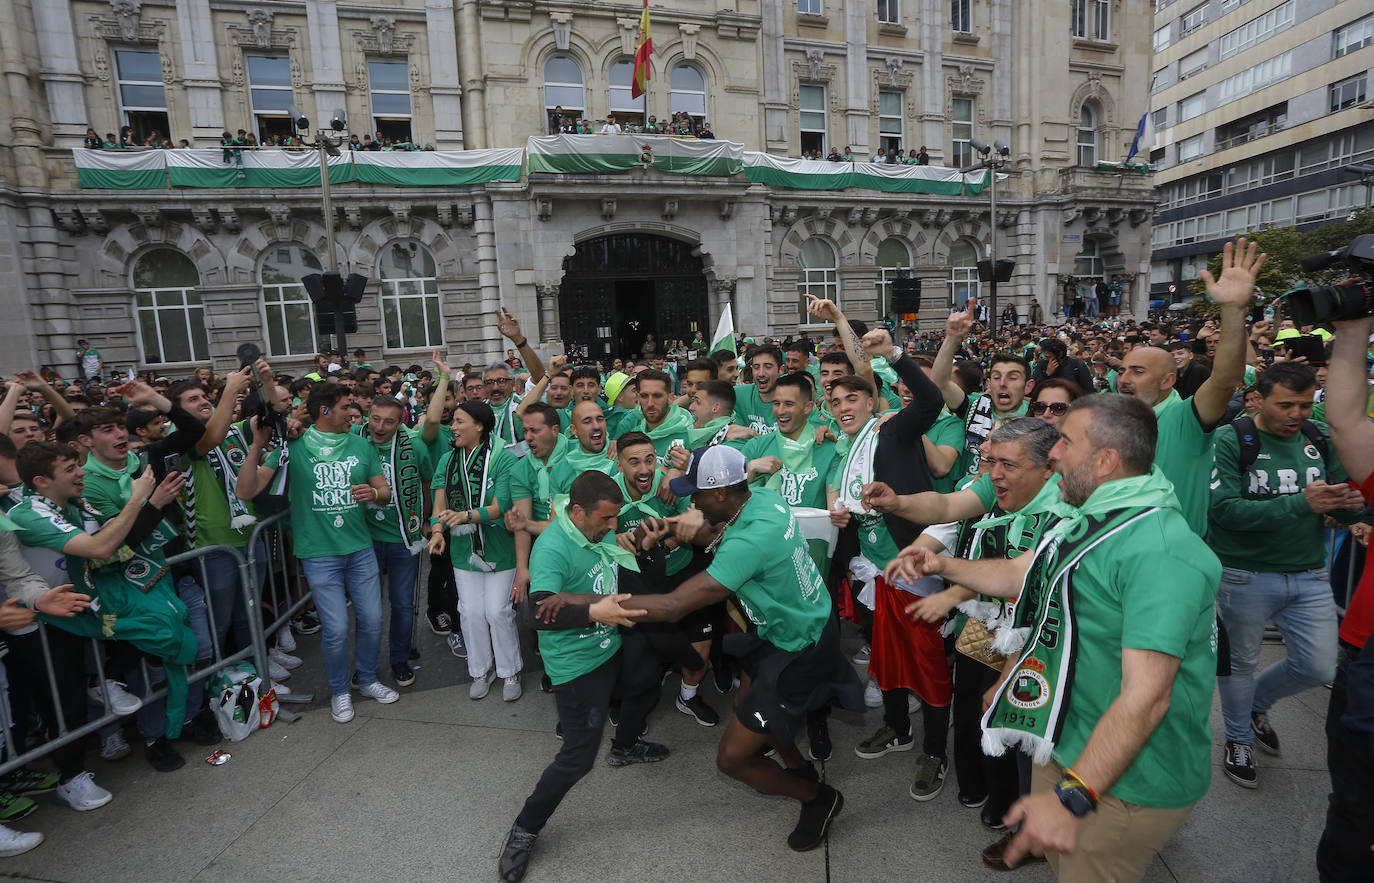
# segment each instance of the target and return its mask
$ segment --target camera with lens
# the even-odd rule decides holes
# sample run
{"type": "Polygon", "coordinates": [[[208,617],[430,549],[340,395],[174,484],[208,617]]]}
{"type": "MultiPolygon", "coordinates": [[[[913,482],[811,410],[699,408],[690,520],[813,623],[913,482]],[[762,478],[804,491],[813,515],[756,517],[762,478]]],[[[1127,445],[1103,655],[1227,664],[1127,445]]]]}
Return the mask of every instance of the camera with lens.
{"type": "Polygon", "coordinates": [[[1349,267],[1358,277],[1339,284],[1301,288],[1290,291],[1283,296],[1294,321],[1299,327],[1321,325],[1336,321],[1357,319],[1374,315],[1374,289],[1368,280],[1374,276],[1374,233],[1358,236],[1346,247],[1304,258],[1300,264],[1306,272],[1319,271],[1340,264],[1349,267]]]}

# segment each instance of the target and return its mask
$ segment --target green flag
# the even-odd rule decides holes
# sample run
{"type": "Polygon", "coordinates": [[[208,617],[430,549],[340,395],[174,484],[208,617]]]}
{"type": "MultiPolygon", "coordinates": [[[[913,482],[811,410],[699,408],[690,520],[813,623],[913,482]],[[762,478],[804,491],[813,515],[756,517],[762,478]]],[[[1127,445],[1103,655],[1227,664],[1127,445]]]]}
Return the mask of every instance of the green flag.
{"type": "Polygon", "coordinates": [[[714,334],[709,352],[712,353],[724,349],[738,355],[735,343],[735,337],[732,318],[732,307],[727,304],[723,309],[714,334]]]}

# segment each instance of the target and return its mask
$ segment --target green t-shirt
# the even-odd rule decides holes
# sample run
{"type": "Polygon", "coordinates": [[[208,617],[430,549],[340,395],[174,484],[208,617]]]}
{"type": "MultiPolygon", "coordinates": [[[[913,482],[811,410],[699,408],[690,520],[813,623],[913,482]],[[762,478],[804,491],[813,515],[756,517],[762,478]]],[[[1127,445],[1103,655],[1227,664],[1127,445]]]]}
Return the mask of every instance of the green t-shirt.
{"type": "MultiPolygon", "coordinates": [[[[1302,490],[1317,479],[1334,484],[1346,481],[1347,475],[1332,451],[1324,461],[1319,450],[1300,432],[1291,438],[1282,438],[1255,428],[1260,444],[1259,456],[1243,477],[1239,471],[1239,440],[1233,427],[1222,428],[1215,436],[1207,541],[1226,567],[1258,572],[1284,572],[1315,569],[1325,566],[1324,517],[1312,511],[1302,490]]],[[[1324,436],[1330,437],[1324,424],[1316,424],[1324,436]]]]}
{"type": "MultiPolygon", "coordinates": [[[[580,546],[569,537],[560,523],[553,523],[535,539],[530,556],[530,593],[544,592],[609,595],[618,592],[618,567],[605,565],[596,553],[580,546]]],[[[612,657],[620,649],[621,641],[617,628],[590,621],[587,628],[579,629],[537,631],[539,647],[545,669],[554,685],[562,684],[594,670],[612,657]]],[[[602,541],[614,543],[614,536],[609,533],[602,541]]]]}
{"type": "MultiPolygon", "coordinates": [[[[496,443],[490,451],[486,479],[481,501],[467,500],[461,489],[465,481],[462,471],[460,449],[453,449],[440,460],[433,472],[432,486],[437,489],[444,488],[448,479],[450,463],[456,458],[453,480],[455,492],[446,496],[447,508],[455,510],[478,509],[496,502],[502,513],[510,510],[512,505],[511,477],[517,461],[514,455],[496,443]]],[[[494,571],[513,570],[516,566],[513,534],[506,528],[502,519],[479,525],[482,547],[479,556],[494,571]]],[[[473,560],[477,532],[460,535],[449,533],[448,546],[452,563],[456,569],[467,571],[484,571],[473,560]]]]}
{"type": "MultiPolygon", "coordinates": [[[[623,473],[617,472],[614,477],[617,484],[621,489],[625,501],[620,510],[616,533],[625,533],[635,530],[646,517],[666,518],[681,514],[689,508],[691,498],[677,498],[673,504],[664,503],[657,495],[658,480],[662,479],[662,471],[658,470],[653,488],[639,501],[632,501],[623,473]]],[[[670,551],[666,559],[666,575],[671,576],[682,571],[692,561],[693,549],[688,545],[679,545],[670,551]]]]}
{"type": "MultiPolygon", "coordinates": [[[[399,492],[396,478],[390,461],[392,442],[378,444],[372,441],[370,433],[365,424],[359,427],[361,436],[374,448],[382,468],[382,473],[392,491],[392,501],[384,505],[366,504],[369,529],[374,542],[405,543],[405,539],[395,510],[399,492]]],[[[431,479],[432,469],[427,448],[420,439],[420,431],[400,425],[396,432],[406,434],[409,438],[414,456],[413,465],[414,473],[407,477],[407,481],[423,483],[417,488],[419,494],[416,510],[406,514],[409,519],[424,518],[424,487],[431,479]]],[[[402,472],[407,471],[407,467],[402,463],[402,472]]]]}
{"type": "MultiPolygon", "coordinates": [[[[958,451],[962,449],[965,436],[964,421],[945,409],[926,435],[935,447],[946,446],[951,447],[958,451]]],[[[945,477],[931,477],[933,490],[942,493],[953,492],[956,481],[961,477],[957,459],[945,477]]]]}
{"type": "Polygon", "coordinates": [[[1186,521],[1200,537],[1206,535],[1208,501],[1207,488],[1213,433],[1202,428],[1192,399],[1182,399],[1174,390],[1170,395],[1155,407],[1158,426],[1158,436],[1154,463],[1173,485],[1186,521]]]}
{"type": "MultiPolygon", "coordinates": [[[[195,548],[222,544],[237,548],[246,547],[253,530],[252,525],[237,529],[231,526],[232,516],[228,494],[233,492],[233,483],[228,489],[217,475],[209,459],[210,455],[191,459],[191,479],[193,486],[195,505],[195,548]]],[[[251,429],[240,424],[231,428],[219,448],[234,472],[227,479],[234,483],[251,442],[251,429]]],[[[276,448],[265,455],[262,462],[266,468],[278,469],[280,453],[276,448]]],[[[244,501],[244,507],[251,514],[256,514],[252,501],[244,501]]]]}
{"type": "MultiPolygon", "coordinates": [[[[834,442],[827,441],[812,447],[810,468],[797,473],[792,472],[786,465],[773,476],[759,475],[751,483],[752,487],[760,488],[772,485],[790,506],[827,509],[826,488],[838,459],[834,442]]],[[[781,432],[774,432],[747,440],[742,451],[747,462],[763,457],[774,456],[780,457],[781,432]]],[[[814,430],[808,426],[802,432],[814,435],[814,430]]]]}
{"type": "Polygon", "coordinates": [[[727,528],[707,574],[736,595],[745,614],[757,626],[760,637],[782,650],[797,651],[817,642],[830,615],[831,603],[823,578],[810,555],[801,530],[782,496],[767,490],[754,490],[734,524],[727,528]]]}
{"type": "Polygon", "coordinates": [[[51,586],[73,583],[77,592],[85,592],[80,575],[85,562],[79,557],[65,555],[62,550],[71,539],[82,532],[95,532],[98,528],[94,521],[84,522],[80,511],[71,502],[59,509],[46,500],[31,494],[9,510],[8,516],[16,526],[15,535],[22,547],[25,561],[51,586]],[[36,511],[35,505],[44,511],[36,511]]]}
{"type": "Polygon", "coordinates": [[[964,475],[972,475],[978,472],[980,454],[978,449],[996,427],[1012,419],[1026,416],[1028,412],[1029,402],[1024,399],[1017,409],[1007,414],[1000,414],[991,409],[985,414],[980,412],[979,401],[986,395],[980,392],[968,395],[962,420],[964,427],[964,439],[961,452],[953,471],[956,475],[956,479],[964,475]]]}
{"type": "Polygon", "coordinates": [[[371,547],[373,542],[368,526],[367,508],[351,498],[351,487],[383,474],[376,451],[370,442],[351,433],[325,433],[312,426],[300,438],[289,442],[288,488],[295,555],[303,559],[348,555],[371,547]]]}
{"type": "Polygon", "coordinates": [[[1211,773],[1212,734],[1209,719],[1216,673],[1215,599],[1222,569],[1216,557],[1176,510],[1168,509],[1133,523],[1089,550],[1074,571],[1074,617],[1078,649],[1072,693],[1054,758],[1067,767],[1075,765],[1093,730],[1121,690],[1123,648],[1161,652],[1181,659],[1166,714],[1139,754],[1108,792],[1123,801],[1153,808],[1180,808],[1196,802],[1207,792],[1211,773]]]}
{"type": "Polygon", "coordinates": [[[428,443],[424,443],[426,450],[428,462],[432,468],[453,447],[454,439],[454,433],[450,426],[440,424],[437,429],[434,440],[428,443]]]}
{"type": "Polygon", "coordinates": [[[734,387],[736,402],[732,422],[749,428],[762,435],[776,431],[776,421],[771,410],[771,403],[763,401],[755,384],[739,384],[734,387]]]}
{"type": "Polygon", "coordinates": [[[540,461],[532,452],[518,461],[511,474],[511,500],[531,499],[531,519],[537,521],[549,521],[553,494],[552,471],[562,456],[569,444],[576,444],[560,436],[547,461],[540,461]],[[540,493],[540,473],[544,474],[548,489],[547,495],[540,493]]]}

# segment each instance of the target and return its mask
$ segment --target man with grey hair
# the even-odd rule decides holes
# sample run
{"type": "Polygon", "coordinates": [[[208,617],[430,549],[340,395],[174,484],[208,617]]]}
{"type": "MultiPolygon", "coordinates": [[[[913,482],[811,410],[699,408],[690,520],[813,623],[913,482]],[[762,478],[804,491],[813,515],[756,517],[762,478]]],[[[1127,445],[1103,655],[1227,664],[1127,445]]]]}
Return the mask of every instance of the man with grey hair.
{"type": "Polygon", "coordinates": [[[529,450],[523,440],[523,424],[516,411],[523,398],[514,391],[515,382],[510,367],[503,362],[497,361],[488,364],[483,373],[483,381],[488,403],[494,413],[496,422],[491,434],[493,441],[500,441],[513,455],[522,456],[529,450]]]}
{"type": "Polygon", "coordinates": [[[1210,707],[1216,665],[1214,604],[1221,571],[1219,560],[1187,524],[1170,483],[1153,465],[1158,426],[1149,406],[1133,396],[1099,394],[1077,399],[1059,427],[1061,438],[1051,451],[1066,508],[1046,529],[1034,552],[1008,560],[971,561],[939,557],[923,547],[903,550],[899,567],[908,579],[934,574],[989,596],[1018,597],[1013,624],[1023,642],[982,719],[984,749],[995,752],[1018,746],[1035,757],[1031,794],[1013,804],[1004,822],[1021,828],[1004,851],[1005,864],[1014,867],[1027,852],[1046,855],[1060,880],[1136,880],[1207,790],[1210,778],[1210,707]]]}

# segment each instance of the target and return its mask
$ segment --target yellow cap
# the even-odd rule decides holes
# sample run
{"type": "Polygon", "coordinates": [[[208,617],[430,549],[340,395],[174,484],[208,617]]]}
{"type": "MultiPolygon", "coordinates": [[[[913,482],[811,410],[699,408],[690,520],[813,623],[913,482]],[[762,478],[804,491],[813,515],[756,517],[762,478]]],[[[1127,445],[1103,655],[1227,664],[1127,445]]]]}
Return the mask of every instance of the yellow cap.
{"type": "Polygon", "coordinates": [[[627,385],[631,382],[632,378],[627,373],[617,371],[610,375],[605,382],[603,388],[609,405],[614,406],[617,398],[627,385]]]}

